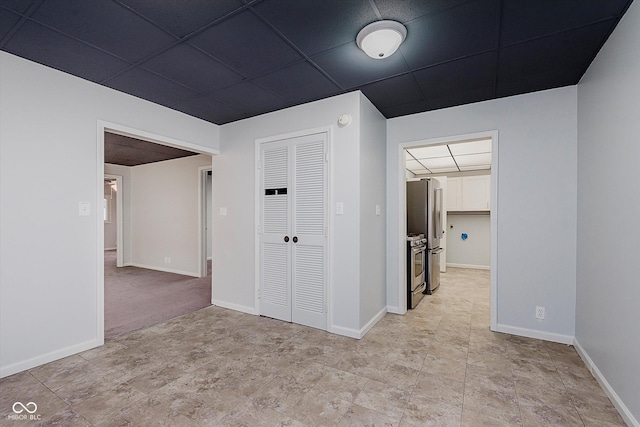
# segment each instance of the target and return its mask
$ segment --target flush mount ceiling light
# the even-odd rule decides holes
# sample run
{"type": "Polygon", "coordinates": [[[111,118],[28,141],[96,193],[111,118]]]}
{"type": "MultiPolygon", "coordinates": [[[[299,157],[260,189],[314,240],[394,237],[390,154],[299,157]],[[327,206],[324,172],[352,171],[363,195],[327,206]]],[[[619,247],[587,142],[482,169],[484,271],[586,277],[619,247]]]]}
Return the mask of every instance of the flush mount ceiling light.
{"type": "Polygon", "coordinates": [[[391,55],[395,52],[406,37],[407,33],[406,27],[399,22],[388,20],[381,20],[370,24],[364,27],[358,34],[356,40],[358,46],[370,57],[376,59],[384,59],[391,55]]]}

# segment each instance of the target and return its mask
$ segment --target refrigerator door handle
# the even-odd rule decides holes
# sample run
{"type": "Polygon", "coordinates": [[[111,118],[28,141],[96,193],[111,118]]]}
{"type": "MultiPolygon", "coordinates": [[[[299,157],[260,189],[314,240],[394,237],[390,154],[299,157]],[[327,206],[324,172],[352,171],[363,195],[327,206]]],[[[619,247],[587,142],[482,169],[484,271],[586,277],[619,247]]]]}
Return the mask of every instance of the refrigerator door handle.
{"type": "Polygon", "coordinates": [[[435,255],[436,254],[438,254],[444,251],[444,249],[442,248],[436,248],[431,251],[431,253],[435,255]]]}
{"type": "Polygon", "coordinates": [[[435,196],[434,222],[435,232],[435,237],[439,239],[443,239],[442,213],[443,203],[443,192],[442,188],[435,188],[434,194],[435,196]]]}

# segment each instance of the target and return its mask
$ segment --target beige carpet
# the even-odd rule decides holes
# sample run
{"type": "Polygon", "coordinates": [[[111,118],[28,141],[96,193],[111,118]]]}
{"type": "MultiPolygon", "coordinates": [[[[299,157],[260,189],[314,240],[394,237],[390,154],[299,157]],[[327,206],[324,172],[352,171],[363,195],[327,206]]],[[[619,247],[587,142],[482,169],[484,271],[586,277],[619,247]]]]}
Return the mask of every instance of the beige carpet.
{"type": "Polygon", "coordinates": [[[157,324],[181,315],[187,314],[207,306],[211,305],[211,263],[209,262],[208,277],[198,278],[133,267],[116,267],[116,251],[105,251],[105,339],[109,339],[125,333],[157,324]]]}

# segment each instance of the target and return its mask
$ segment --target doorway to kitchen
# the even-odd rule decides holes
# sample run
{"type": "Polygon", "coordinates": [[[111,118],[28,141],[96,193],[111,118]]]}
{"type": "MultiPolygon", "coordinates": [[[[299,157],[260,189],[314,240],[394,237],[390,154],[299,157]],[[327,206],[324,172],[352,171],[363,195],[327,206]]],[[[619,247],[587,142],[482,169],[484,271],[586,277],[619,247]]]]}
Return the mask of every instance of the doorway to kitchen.
{"type": "MultiPolygon", "coordinates": [[[[431,277],[434,295],[440,282],[444,288],[451,279],[458,283],[462,280],[484,282],[489,290],[487,321],[493,330],[497,322],[497,264],[496,260],[497,246],[497,132],[486,132],[447,138],[410,142],[400,145],[403,176],[400,183],[401,209],[400,216],[403,233],[400,237],[405,248],[401,263],[404,289],[400,291],[400,300],[410,308],[409,274],[410,244],[418,244],[415,240],[421,238],[420,233],[426,233],[424,240],[427,246],[424,259],[425,267],[425,294],[429,293],[431,277]],[[442,238],[433,240],[432,231],[426,226],[416,226],[416,210],[425,225],[430,215],[424,203],[418,207],[414,199],[416,188],[429,195],[432,187],[442,191],[442,209],[432,230],[440,229],[442,238]],[[440,280],[433,279],[433,266],[438,264],[429,261],[429,251],[438,252],[440,280]],[[409,184],[413,188],[411,197],[408,192],[409,184]]],[[[435,198],[431,205],[436,205],[435,198]]]]}

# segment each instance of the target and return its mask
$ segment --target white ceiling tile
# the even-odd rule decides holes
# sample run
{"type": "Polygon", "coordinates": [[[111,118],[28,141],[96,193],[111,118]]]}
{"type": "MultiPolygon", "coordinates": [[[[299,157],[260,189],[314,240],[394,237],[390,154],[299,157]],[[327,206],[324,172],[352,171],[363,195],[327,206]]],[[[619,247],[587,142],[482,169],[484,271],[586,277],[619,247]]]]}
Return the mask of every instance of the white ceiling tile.
{"type": "Polygon", "coordinates": [[[409,160],[407,161],[406,162],[406,168],[415,173],[423,173],[427,172],[427,171],[421,163],[415,160],[409,160]]]}
{"type": "Polygon", "coordinates": [[[453,144],[449,145],[451,152],[454,156],[470,154],[483,153],[491,153],[491,139],[486,140],[470,142],[453,144]]]}
{"type": "Polygon", "coordinates": [[[491,165],[477,165],[475,166],[460,166],[460,170],[463,171],[483,170],[491,169],[491,165]]]}
{"type": "Polygon", "coordinates": [[[418,159],[434,158],[439,157],[443,157],[450,156],[449,150],[446,145],[439,145],[437,146],[432,146],[416,148],[408,150],[418,159]]]}
{"type": "Polygon", "coordinates": [[[426,167],[430,169],[439,168],[446,168],[457,167],[452,157],[441,157],[437,158],[421,159],[421,163],[426,167]]]}
{"type": "Polygon", "coordinates": [[[431,169],[432,173],[436,174],[439,173],[454,172],[458,172],[458,168],[454,166],[454,167],[435,168],[431,169]]]}
{"type": "Polygon", "coordinates": [[[484,153],[480,154],[474,154],[455,156],[456,163],[461,167],[464,166],[469,166],[484,165],[491,164],[491,153],[484,153]]]}

